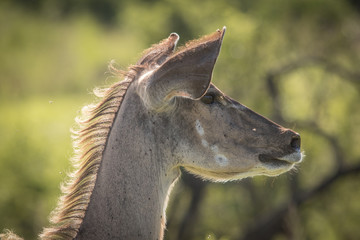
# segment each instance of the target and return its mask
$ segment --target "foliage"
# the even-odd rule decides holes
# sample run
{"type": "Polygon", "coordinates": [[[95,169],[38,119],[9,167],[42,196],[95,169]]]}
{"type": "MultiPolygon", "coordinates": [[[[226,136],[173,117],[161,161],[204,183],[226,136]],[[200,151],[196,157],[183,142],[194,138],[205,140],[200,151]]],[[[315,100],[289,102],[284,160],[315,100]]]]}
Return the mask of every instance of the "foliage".
{"type": "Polygon", "coordinates": [[[306,158],[297,171],[275,178],[260,177],[223,185],[203,183],[185,175],[184,180],[175,190],[169,209],[167,239],[228,239],[251,239],[268,217],[274,223],[281,222],[268,231],[268,239],[356,239],[360,234],[357,224],[360,217],[360,194],[358,190],[360,151],[357,145],[360,141],[360,73],[358,69],[360,50],[359,5],[354,1],[320,0],[259,0],[193,1],[187,0],[117,1],[113,0],[45,1],[4,0],[0,4],[0,141],[0,229],[11,228],[27,239],[34,238],[47,223],[47,217],[56,203],[60,184],[71,167],[68,161],[72,154],[69,129],[79,108],[93,98],[88,93],[93,87],[113,82],[106,66],[113,58],[122,69],[136,61],[142,50],[175,32],[179,33],[181,42],[209,33],[226,25],[227,31],[223,47],[214,74],[214,82],[226,93],[255,110],[301,133],[306,158]],[[193,219],[184,223],[187,213],[193,219]],[[282,213],[278,219],[274,213],[282,213]]]}

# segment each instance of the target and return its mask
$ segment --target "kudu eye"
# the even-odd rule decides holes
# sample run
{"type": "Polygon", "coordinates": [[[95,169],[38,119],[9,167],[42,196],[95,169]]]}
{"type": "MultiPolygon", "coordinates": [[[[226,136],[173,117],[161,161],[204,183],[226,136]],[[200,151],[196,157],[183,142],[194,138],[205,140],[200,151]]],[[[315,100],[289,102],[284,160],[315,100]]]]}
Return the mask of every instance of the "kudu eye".
{"type": "Polygon", "coordinates": [[[210,104],[214,103],[215,99],[215,96],[212,94],[207,94],[201,98],[201,101],[206,104],[210,104]]]}

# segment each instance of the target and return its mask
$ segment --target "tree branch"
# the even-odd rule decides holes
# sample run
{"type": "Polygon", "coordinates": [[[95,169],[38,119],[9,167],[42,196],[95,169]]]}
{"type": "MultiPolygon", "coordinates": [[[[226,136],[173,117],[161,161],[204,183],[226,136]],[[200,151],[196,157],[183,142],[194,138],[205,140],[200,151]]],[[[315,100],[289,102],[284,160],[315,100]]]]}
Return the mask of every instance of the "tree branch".
{"type": "MultiPolygon", "coordinates": [[[[323,131],[316,123],[312,122],[308,123],[300,123],[301,127],[309,129],[318,135],[327,139],[335,153],[335,160],[337,164],[336,170],[329,176],[323,179],[318,185],[307,191],[293,190],[291,196],[290,200],[268,215],[260,217],[255,226],[250,227],[240,239],[253,240],[269,240],[273,238],[275,234],[281,232],[286,233],[288,229],[287,230],[286,220],[290,210],[290,206],[297,208],[305,202],[326,190],[336,181],[341,178],[353,174],[358,174],[360,171],[360,163],[349,167],[344,166],[345,154],[336,138],[323,131]]],[[[280,123],[285,121],[281,111],[281,101],[279,97],[280,95],[276,81],[280,77],[302,67],[315,63],[323,65],[326,71],[333,73],[355,84],[360,84],[360,73],[349,71],[339,65],[333,63],[329,63],[326,59],[308,57],[310,58],[303,58],[285,65],[277,69],[274,69],[268,72],[265,79],[268,87],[268,91],[274,103],[274,119],[280,123]]],[[[297,182],[292,182],[291,189],[297,186],[297,182]]]]}
{"type": "Polygon", "coordinates": [[[281,232],[285,232],[284,226],[286,226],[285,221],[289,211],[289,206],[294,206],[299,207],[307,201],[323,192],[327,189],[338,180],[343,177],[351,175],[360,173],[360,159],[357,159],[359,163],[354,165],[350,167],[345,167],[335,172],[325,179],[320,183],[316,186],[309,190],[297,195],[294,199],[291,199],[286,203],[281,206],[276,210],[269,214],[260,218],[257,222],[256,226],[250,227],[240,239],[245,240],[269,240],[273,238],[275,234],[281,232]]]}
{"type": "Polygon", "coordinates": [[[177,234],[176,239],[191,239],[193,231],[197,217],[199,211],[198,210],[204,196],[205,188],[208,184],[202,180],[195,177],[183,171],[182,178],[183,183],[188,187],[191,192],[191,199],[187,210],[179,225],[178,233],[177,234]]]}

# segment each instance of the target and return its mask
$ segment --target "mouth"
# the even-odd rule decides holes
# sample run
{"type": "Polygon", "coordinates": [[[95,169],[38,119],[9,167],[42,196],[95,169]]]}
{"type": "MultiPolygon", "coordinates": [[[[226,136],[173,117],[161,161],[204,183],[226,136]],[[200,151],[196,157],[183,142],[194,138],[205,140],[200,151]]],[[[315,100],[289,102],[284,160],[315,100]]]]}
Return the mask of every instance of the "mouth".
{"type": "Polygon", "coordinates": [[[259,157],[259,161],[266,166],[273,169],[274,168],[288,168],[294,164],[294,163],[289,161],[277,158],[275,158],[269,155],[264,154],[260,154],[259,157]]]}
{"type": "Polygon", "coordinates": [[[268,154],[260,154],[258,158],[261,164],[261,167],[257,164],[254,166],[250,166],[247,168],[242,168],[241,170],[237,171],[232,170],[228,171],[218,171],[191,166],[183,166],[185,170],[200,177],[204,179],[211,180],[217,182],[224,182],[238,180],[245,178],[250,177],[261,175],[272,176],[277,176],[292,169],[295,165],[301,162],[304,156],[299,150],[287,155],[280,157],[274,157],[268,154]]]}
{"type": "Polygon", "coordinates": [[[280,157],[274,157],[270,155],[266,154],[260,154],[259,157],[259,161],[265,166],[270,169],[288,169],[295,165],[296,164],[301,162],[303,158],[303,154],[299,151],[296,151],[292,153],[279,158],[280,157]]]}

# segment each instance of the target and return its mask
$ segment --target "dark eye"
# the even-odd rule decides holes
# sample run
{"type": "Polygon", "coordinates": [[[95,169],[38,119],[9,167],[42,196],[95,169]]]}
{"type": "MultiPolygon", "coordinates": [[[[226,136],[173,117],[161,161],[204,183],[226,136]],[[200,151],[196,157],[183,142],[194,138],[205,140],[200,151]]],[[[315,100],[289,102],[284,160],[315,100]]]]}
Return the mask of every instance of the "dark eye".
{"type": "Polygon", "coordinates": [[[214,103],[215,99],[215,96],[212,94],[207,94],[201,98],[201,101],[206,104],[210,104],[214,103]]]}

